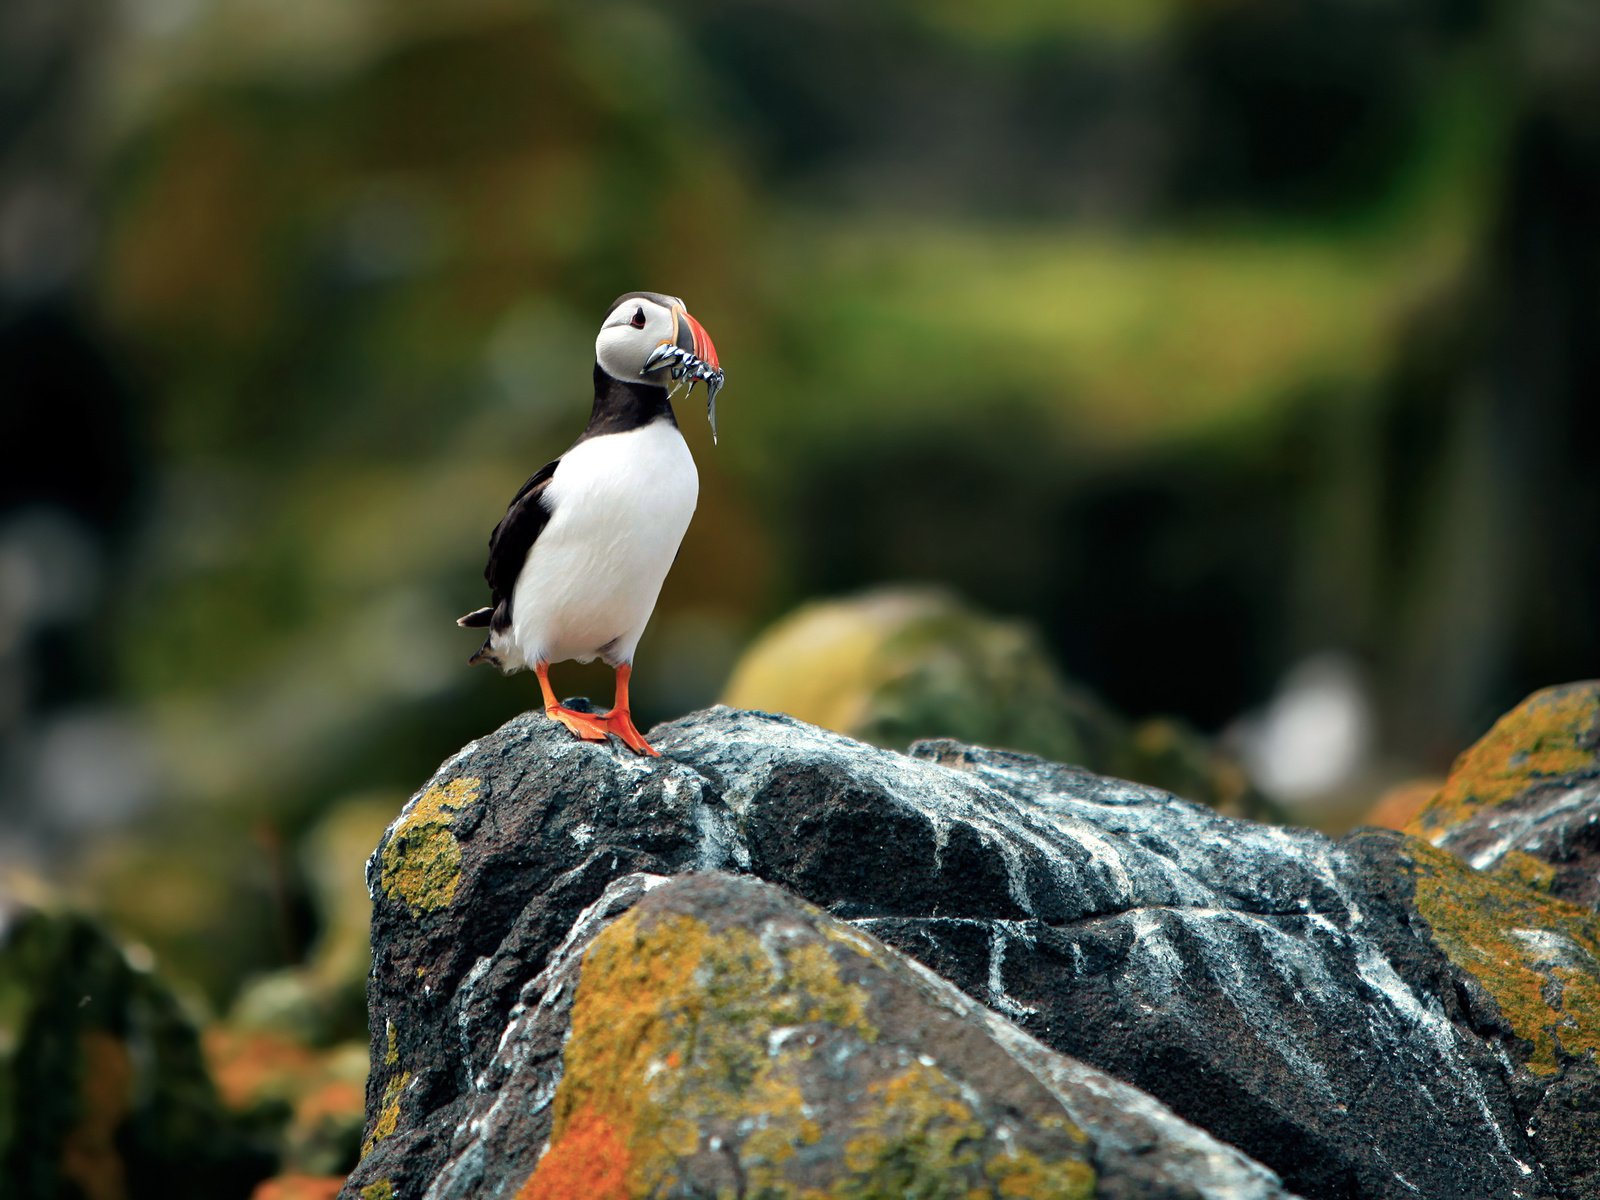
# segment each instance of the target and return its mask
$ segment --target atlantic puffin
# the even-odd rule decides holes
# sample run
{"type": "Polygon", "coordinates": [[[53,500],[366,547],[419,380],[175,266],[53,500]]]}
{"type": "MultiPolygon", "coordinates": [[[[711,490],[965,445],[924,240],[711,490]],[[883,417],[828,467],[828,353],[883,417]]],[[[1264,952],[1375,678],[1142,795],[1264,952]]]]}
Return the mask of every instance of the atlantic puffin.
{"type": "Polygon", "coordinates": [[[613,302],[597,336],[593,409],[585,430],[563,455],[542,467],[521,487],[490,537],[486,576],[493,603],[458,618],[461,627],[489,629],[486,639],[468,663],[489,662],[508,674],[531,667],[539,678],[546,714],[585,741],[603,741],[613,733],[638,754],[659,756],[632,723],[628,691],[634,653],[697,505],[697,468],[676,421],[671,398],[683,384],[706,383],[709,418],[715,438],[715,399],[724,379],[712,339],[679,298],[652,292],[631,292],[613,302]],[[615,669],[615,703],[604,716],[579,712],[558,704],[547,675],[550,663],[572,660],[587,663],[598,657],[615,669]]]}

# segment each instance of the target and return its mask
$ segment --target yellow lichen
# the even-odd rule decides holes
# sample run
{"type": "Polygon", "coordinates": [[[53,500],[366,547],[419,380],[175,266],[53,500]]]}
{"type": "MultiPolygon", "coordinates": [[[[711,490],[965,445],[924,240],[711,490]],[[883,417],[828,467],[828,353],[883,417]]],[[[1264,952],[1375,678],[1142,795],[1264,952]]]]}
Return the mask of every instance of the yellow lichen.
{"type": "Polygon", "coordinates": [[[1540,892],[1550,892],[1556,874],[1554,866],[1521,851],[1514,850],[1504,854],[1489,872],[1495,876],[1540,892]]]}
{"type": "Polygon", "coordinates": [[[386,1046],[384,1058],[384,1066],[393,1066],[398,1064],[397,1035],[394,1025],[386,1019],[385,1026],[386,1046]]]}
{"type": "Polygon", "coordinates": [[[361,1155],[365,1157],[380,1143],[395,1132],[399,1124],[401,1095],[411,1078],[410,1072],[402,1072],[387,1080],[380,1109],[370,1134],[363,1144],[361,1155]]]}
{"type": "Polygon", "coordinates": [[[1499,719],[1488,733],[1457,759],[1442,789],[1406,827],[1406,831],[1436,842],[1475,812],[1510,802],[1540,782],[1600,767],[1595,738],[1600,728],[1600,682],[1570,684],[1538,691],[1499,719]]]}
{"type": "Polygon", "coordinates": [[[951,1081],[939,1070],[918,1063],[869,1089],[874,1101],[860,1132],[845,1144],[844,1161],[853,1176],[847,1194],[858,1193],[865,1196],[923,1194],[928,1183],[953,1169],[977,1164],[978,1148],[986,1132],[951,1081]]]}
{"type": "Polygon", "coordinates": [[[478,798],[482,780],[468,776],[429,788],[411,806],[391,832],[382,854],[381,886],[388,898],[404,902],[414,917],[443,908],[453,901],[460,877],[461,849],[451,827],[459,811],[478,798]]]}
{"type": "Polygon", "coordinates": [[[873,956],[864,940],[795,936],[762,939],[738,927],[713,933],[704,921],[680,915],[641,915],[636,909],[606,928],[585,955],[564,1056],[564,1074],[553,1104],[554,1127],[549,1149],[518,1195],[524,1200],[661,1195],[682,1187],[681,1165],[704,1146],[701,1136],[721,1136],[721,1153],[734,1155],[748,1195],[833,1200],[907,1194],[951,1195],[950,1171],[961,1172],[978,1195],[1077,1199],[1094,1173],[1081,1159],[1082,1136],[1062,1117],[1066,1161],[1033,1163],[996,1142],[961,1096],[960,1086],[936,1067],[914,1063],[871,1089],[855,1110],[837,1114],[844,1153],[826,1167],[835,1177],[821,1192],[814,1186],[816,1161],[802,1152],[825,1137],[805,1092],[808,1064],[819,1036],[851,1055],[867,1054],[877,1038],[868,990],[842,976],[841,967],[873,956]],[[933,1192],[903,1190],[905,1180],[938,1185],[933,1192]],[[812,1171],[813,1186],[801,1187],[789,1171],[812,1171]]]}
{"type": "Polygon", "coordinates": [[[1029,1150],[1015,1150],[1008,1154],[996,1157],[986,1166],[986,1173],[995,1183],[997,1196],[1005,1200],[1087,1200],[1094,1195],[1096,1177],[1093,1168],[1086,1162],[1071,1160],[1059,1162],[1047,1162],[1029,1150]]]}
{"type": "Polygon", "coordinates": [[[1558,1071],[1562,1058],[1600,1055],[1600,915],[1515,884],[1473,870],[1448,853],[1415,839],[1407,843],[1417,907],[1430,926],[1437,944],[1455,965],[1473,976],[1492,997],[1516,1036],[1529,1044],[1527,1066],[1538,1075],[1558,1071]]]}
{"type": "Polygon", "coordinates": [[[392,1183],[385,1179],[363,1187],[360,1194],[363,1200],[394,1200],[394,1191],[392,1183]]]}

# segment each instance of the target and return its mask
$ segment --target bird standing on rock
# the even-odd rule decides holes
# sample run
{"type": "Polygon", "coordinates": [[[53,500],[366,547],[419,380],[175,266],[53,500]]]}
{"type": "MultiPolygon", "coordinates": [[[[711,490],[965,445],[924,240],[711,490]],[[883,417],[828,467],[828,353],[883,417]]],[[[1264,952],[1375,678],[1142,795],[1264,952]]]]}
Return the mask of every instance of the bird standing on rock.
{"type": "Polygon", "coordinates": [[[547,714],[583,740],[602,741],[614,733],[639,754],[659,756],[633,726],[628,691],[633,656],[695,509],[698,493],[697,469],[675,419],[670,399],[680,385],[706,382],[709,417],[715,439],[715,400],[724,380],[713,341],[678,298],[650,292],[632,292],[614,301],[597,337],[593,411],[586,429],[564,455],[541,468],[522,486],[491,535],[486,575],[493,603],[457,619],[462,627],[489,629],[485,642],[468,662],[491,662],[508,674],[531,666],[539,680],[547,714]],[[547,677],[550,663],[600,657],[616,671],[614,707],[604,715],[581,713],[558,704],[547,677]]]}

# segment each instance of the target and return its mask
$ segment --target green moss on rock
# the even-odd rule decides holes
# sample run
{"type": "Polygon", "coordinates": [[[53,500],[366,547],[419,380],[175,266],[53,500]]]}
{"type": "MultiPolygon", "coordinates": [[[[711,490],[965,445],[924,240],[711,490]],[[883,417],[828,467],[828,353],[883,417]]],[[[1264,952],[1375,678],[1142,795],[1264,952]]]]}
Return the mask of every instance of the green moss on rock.
{"type": "Polygon", "coordinates": [[[425,790],[390,832],[381,854],[381,885],[386,897],[405,904],[414,917],[449,906],[453,900],[460,880],[461,848],[451,827],[459,810],[477,800],[482,781],[465,776],[425,790]]]}

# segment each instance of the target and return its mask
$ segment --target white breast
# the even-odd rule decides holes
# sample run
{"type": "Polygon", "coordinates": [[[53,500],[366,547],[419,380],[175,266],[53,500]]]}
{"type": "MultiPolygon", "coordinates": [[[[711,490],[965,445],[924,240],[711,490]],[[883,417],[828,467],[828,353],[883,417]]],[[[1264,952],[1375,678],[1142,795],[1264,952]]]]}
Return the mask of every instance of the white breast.
{"type": "Polygon", "coordinates": [[[630,662],[692,516],[699,493],[696,466],[677,426],[664,419],[628,432],[602,435],[579,443],[563,456],[543,497],[551,517],[533,547],[514,589],[509,654],[501,653],[508,666],[600,657],[612,664],[630,662]]]}

